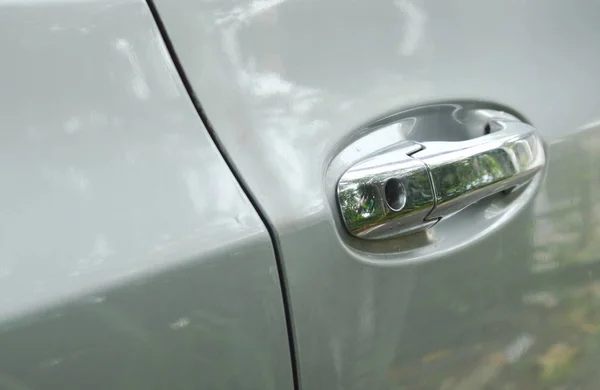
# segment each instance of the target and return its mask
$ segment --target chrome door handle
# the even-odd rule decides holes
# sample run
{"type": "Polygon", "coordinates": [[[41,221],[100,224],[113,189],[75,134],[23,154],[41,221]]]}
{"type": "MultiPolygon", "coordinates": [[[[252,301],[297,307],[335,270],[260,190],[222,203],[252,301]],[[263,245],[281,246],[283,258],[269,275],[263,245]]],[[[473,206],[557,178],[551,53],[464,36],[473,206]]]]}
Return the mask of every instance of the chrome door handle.
{"type": "Polygon", "coordinates": [[[516,120],[493,120],[490,125],[498,131],[471,140],[456,142],[424,142],[404,141],[360,161],[344,173],[338,183],[337,190],[338,202],[346,228],[354,236],[372,240],[388,238],[431,227],[441,219],[445,218],[486,197],[528,183],[545,164],[545,153],[541,139],[536,129],[529,125],[516,120]]]}

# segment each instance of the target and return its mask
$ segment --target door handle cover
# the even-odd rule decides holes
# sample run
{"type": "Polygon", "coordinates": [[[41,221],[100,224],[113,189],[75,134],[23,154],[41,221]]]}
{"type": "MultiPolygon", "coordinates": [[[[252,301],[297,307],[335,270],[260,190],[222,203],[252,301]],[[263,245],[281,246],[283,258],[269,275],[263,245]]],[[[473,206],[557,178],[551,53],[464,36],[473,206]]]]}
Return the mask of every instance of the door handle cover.
{"type": "Polygon", "coordinates": [[[376,153],[360,161],[345,172],[338,183],[337,190],[338,202],[345,225],[351,235],[365,239],[374,240],[390,238],[431,227],[441,219],[449,217],[470,205],[493,194],[521,186],[532,180],[545,164],[545,154],[540,135],[534,127],[516,120],[494,120],[489,124],[497,131],[474,139],[457,142],[424,142],[404,141],[376,153]]]}

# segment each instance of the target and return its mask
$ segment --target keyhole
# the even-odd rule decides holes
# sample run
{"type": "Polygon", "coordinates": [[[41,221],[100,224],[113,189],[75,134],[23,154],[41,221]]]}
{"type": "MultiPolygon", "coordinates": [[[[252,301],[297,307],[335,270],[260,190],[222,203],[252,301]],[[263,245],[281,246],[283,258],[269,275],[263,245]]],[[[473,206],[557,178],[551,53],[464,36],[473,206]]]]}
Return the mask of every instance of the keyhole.
{"type": "Polygon", "coordinates": [[[405,206],[406,202],[406,194],[405,189],[401,181],[397,179],[389,179],[385,185],[385,197],[388,207],[394,211],[400,211],[405,206]]]}

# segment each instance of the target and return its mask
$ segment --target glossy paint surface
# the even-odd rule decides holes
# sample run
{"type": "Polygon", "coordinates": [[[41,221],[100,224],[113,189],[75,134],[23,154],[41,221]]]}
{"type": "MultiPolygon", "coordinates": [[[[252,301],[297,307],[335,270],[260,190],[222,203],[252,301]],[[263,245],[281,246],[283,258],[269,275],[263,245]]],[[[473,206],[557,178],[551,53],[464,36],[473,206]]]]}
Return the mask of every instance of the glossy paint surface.
{"type": "MultiPolygon", "coordinates": [[[[277,232],[288,280],[302,389],[424,389],[597,388],[600,326],[598,291],[598,166],[600,59],[598,18],[600,3],[593,1],[435,1],[403,0],[348,1],[344,0],[223,1],[157,0],[157,6],[196,93],[226,149],[277,232]],[[494,103],[506,106],[540,130],[547,147],[548,167],[543,183],[521,200],[484,204],[464,217],[458,215],[435,226],[431,234],[371,246],[350,238],[342,229],[333,196],[336,182],[351,162],[335,156],[357,138],[364,125],[389,114],[434,102],[459,100],[494,103]]],[[[372,137],[356,156],[403,139],[400,129],[395,133],[372,137]]]]}
{"type": "Polygon", "coordinates": [[[0,29],[7,38],[1,42],[0,85],[0,297],[0,389],[244,389],[292,389],[289,353],[281,294],[272,245],[264,226],[207,134],[177,74],[147,5],[141,1],[99,1],[0,2],[0,29]]]}

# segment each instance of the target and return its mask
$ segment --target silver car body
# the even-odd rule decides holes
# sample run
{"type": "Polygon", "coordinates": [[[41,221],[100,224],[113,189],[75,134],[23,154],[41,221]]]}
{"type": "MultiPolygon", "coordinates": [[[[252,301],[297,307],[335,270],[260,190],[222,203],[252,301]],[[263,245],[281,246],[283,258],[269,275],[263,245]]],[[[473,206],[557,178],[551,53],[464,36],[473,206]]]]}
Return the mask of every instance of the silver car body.
{"type": "Polygon", "coordinates": [[[244,388],[279,389],[292,388],[290,357],[281,292],[272,244],[266,229],[208,135],[176,71],[147,5],[138,1],[52,2],[0,4],[0,22],[4,35],[0,98],[3,170],[0,174],[2,213],[0,221],[0,389],[25,389],[244,388]]]}
{"type": "Polygon", "coordinates": [[[3,323],[0,379],[14,388],[81,388],[426,389],[597,388],[600,378],[596,366],[600,333],[598,265],[598,162],[600,111],[595,97],[600,89],[599,2],[438,0],[214,1],[171,0],[73,1],[0,1],[0,24],[13,39],[2,43],[4,58],[0,96],[5,172],[0,178],[3,211],[0,253],[0,313],[3,323]],[[538,129],[546,145],[547,165],[543,174],[517,202],[469,209],[437,224],[426,234],[375,243],[349,237],[342,224],[335,199],[335,185],[352,161],[401,139],[397,132],[365,133],[365,126],[385,116],[432,104],[495,106],[515,114],[538,129]]]}

